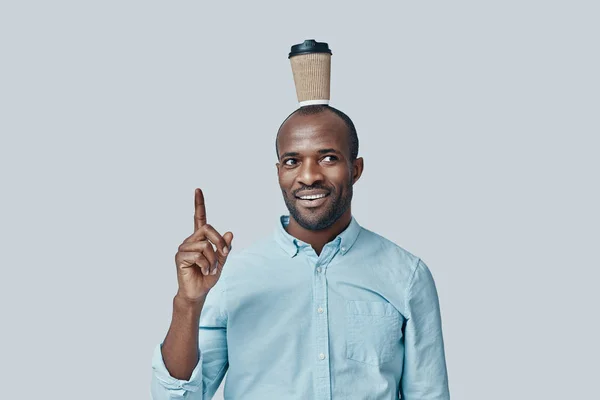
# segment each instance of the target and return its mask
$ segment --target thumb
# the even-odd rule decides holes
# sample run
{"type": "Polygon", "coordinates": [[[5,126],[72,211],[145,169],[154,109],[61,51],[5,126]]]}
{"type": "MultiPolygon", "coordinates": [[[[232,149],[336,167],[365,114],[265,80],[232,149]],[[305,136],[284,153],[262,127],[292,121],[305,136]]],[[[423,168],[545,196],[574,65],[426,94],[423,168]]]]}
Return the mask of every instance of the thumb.
{"type": "Polygon", "coordinates": [[[233,233],[229,231],[223,235],[223,238],[226,242],[229,250],[231,250],[231,246],[233,238],[233,233]]]}
{"type": "Polygon", "coordinates": [[[233,234],[230,232],[226,232],[223,236],[223,238],[227,244],[228,252],[226,256],[222,257],[220,252],[217,253],[218,263],[217,269],[220,273],[221,272],[231,249],[231,245],[233,238],[233,234]]]}

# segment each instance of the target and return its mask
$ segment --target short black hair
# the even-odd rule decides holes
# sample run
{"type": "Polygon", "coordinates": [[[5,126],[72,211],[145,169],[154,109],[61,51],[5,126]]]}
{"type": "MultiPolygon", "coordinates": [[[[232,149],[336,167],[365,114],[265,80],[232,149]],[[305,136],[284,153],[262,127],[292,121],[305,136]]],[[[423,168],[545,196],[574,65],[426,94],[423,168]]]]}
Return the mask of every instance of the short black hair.
{"type": "Polygon", "coordinates": [[[350,160],[351,162],[355,161],[358,156],[359,142],[355,126],[351,119],[343,112],[329,105],[320,104],[318,105],[314,105],[302,106],[294,111],[283,121],[278,130],[275,143],[276,149],[277,159],[279,159],[278,144],[278,137],[282,126],[290,117],[297,114],[302,116],[318,114],[327,111],[331,112],[340,117],[346,126],[347,127],[348,141],[350,149],[350,160]]]}

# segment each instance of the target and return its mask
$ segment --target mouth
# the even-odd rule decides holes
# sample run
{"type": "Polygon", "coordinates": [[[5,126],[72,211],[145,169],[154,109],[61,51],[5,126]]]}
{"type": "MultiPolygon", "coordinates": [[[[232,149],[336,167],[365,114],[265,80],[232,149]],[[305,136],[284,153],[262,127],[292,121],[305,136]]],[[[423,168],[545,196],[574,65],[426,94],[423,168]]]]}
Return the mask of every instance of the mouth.
{"type": "Polygon", "coordinates": [[[318,207],[325,203],[330,194],[328,193],[324,194],[296,196],[297,199],[297,203],[304,207],[309,208],[313,208],[318,207]]]}

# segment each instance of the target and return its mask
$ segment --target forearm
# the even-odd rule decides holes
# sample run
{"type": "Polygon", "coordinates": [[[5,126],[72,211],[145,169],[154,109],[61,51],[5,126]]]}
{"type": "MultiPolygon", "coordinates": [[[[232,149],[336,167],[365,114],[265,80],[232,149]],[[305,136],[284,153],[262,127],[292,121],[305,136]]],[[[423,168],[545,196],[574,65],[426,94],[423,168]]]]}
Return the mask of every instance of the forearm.
{"type": "Polygon", "coordinates": [[[176,295],[173,300],[173,311],[171,324],[162,346],[162,355],[165,365],[172,377],[183,380],[189,380],[193,371],[199,360],[199,348],[198,344],[199,320],[206,296],[201,301],[192,303],[185,300],[176,295]]]}

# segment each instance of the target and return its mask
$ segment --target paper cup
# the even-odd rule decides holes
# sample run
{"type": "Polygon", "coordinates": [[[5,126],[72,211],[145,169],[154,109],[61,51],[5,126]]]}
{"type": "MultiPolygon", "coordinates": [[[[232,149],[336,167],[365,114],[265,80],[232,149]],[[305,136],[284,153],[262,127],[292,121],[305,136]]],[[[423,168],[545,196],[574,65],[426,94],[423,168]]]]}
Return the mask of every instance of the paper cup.
{"type": "Polygon", "coordinates": [[[292,46],[292,50],[289,55],[298,100],[301,106],[313,104],[328,104],[330,99],[331,51],[326,43],[320,43],[313,40],[306,40],[304,43],[292,46]]]}

